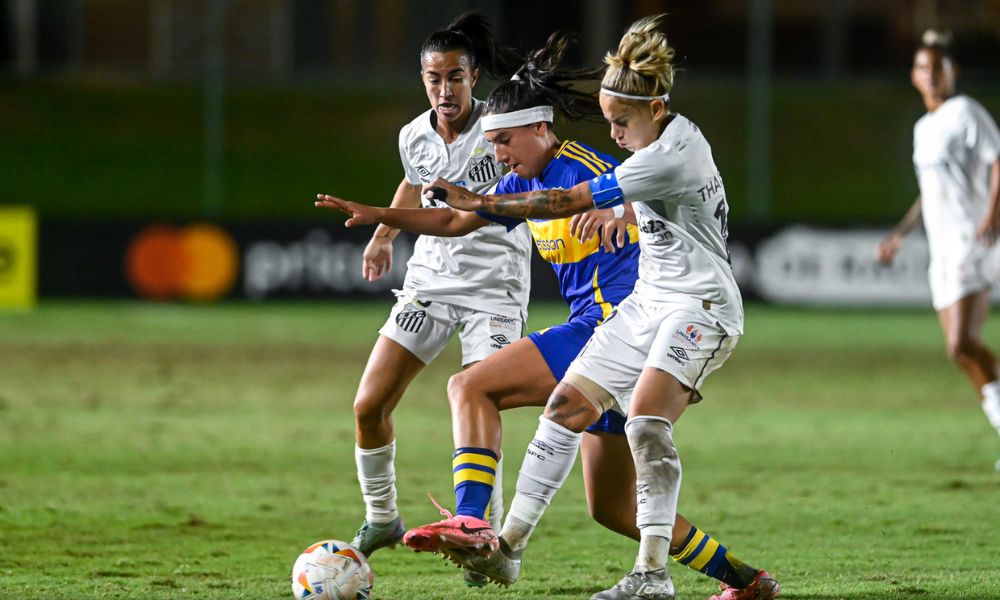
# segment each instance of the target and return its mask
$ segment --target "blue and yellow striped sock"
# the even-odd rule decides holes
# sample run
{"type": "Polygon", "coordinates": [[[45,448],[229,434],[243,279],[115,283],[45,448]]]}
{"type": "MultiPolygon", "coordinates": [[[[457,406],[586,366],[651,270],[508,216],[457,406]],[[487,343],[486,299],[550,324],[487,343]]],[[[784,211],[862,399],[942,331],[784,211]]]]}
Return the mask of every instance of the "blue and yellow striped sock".
{"type": "Polygon", "coordinates": [[[453,479],[456,498],[456,515],[465,515],[487,520],[490,500],[495,482],[498,456],[488,448],[457,448],[453,455],[453,479]]]}
{"type": "Polygon", "coordinates": [[[705,574],[738,589],[742,588],[752,581],[757,571],[728,553],[727,549],[711,536],[692,525],[691,530],[684,542],[679,548],[671,548],[671,557],[679,563],[705,574]]]}

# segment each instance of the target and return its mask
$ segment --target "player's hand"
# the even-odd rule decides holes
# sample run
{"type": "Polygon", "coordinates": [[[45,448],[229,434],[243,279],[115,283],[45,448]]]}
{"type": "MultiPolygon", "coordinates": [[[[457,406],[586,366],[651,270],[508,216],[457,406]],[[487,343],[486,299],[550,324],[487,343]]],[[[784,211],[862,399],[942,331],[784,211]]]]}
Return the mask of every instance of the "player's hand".
{"type": "Polygon", "coordinates": [[[885,238],[877,245],[875,250],[876,258],[880,263],[889,264],[892,262],[902,243],[902,236],[896,233],[892,233],[885,238]]]}
{"type": "Polygon", "coordinates": [[[422,190],[422,194],[426,198],[445,202],[452,207],[459,210],[468,211],[474,211],[482,208],[482,201],[479,196],[466,189],[453,185],[443,178],[439,177],[430,183],[425,185],[422,190]]]}
{"type": "Polygon", "coordinates": [[[601,232],[601,244],[607,252],[614,253],[616,248],[624,248],[627,234],[627,223],[620,219],[615,218],[612,209],[595,209],[574,215],[570,221],[570,233],[576,237],[580,242],[584,242],[601,232]]]}
{"type": "Polygon", "coordinates": [[[363,277],[366,281],[373,282],[380,279],[392,269],[392,239],[388,237],[376,236],[371,239],[364,250],[362,267],[363,277]]]}
{"type": "Polygon", "coordinates": [[[322,194],[318,194],[315,206],[323,208],[332,208],[346,213],[350,216],[345,222],[345,227],[353,227],[378,223],[378,218],[377,209],[373,207],[341,199],[333,196],[322,194]]]}
{"type": "Polygon", "coordinates": [[[976,231],[976,237],[981,243],[987,246],[991,246],[995,244],[1000,234],[1000,223],[996,217],[988,213],[976,231]]]}

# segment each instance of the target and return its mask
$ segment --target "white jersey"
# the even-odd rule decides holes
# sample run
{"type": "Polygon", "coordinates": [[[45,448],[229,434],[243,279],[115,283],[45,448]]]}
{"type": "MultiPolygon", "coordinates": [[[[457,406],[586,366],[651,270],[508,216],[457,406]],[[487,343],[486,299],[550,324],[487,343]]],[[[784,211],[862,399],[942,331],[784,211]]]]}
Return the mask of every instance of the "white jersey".
{"type": "Polygon", "coordinates": [[[988,206],[988,166],[1000,157],[1000,134],[994,121],[982,105],[967,96],[959,95],[946,100],[936,111],[924,115],[915,123],[913,160],[919,183],[923,219],[929,243],[932,259],[946,257],[952,254],[966,254],[975,242],[975,232],[985,216],[988,206]]]}
{"type": "Polygon", "coordinates": [[[743,301],[729,262],[726,242],[728,209],[725,191],[709,145],[696,124],[677,113],[656,142],[636,152],[613,171],[593,180],[591,186],[596,206],[603,208],[624,202],[632,202],[638,219],[641,251],[638,280],[634,292],[639,298],[659,302],[676,302],[681,296],[710,308],[729,335],[743,335],[743,301]]]}
{"type": "MultiPolygon", "coordinates": [[[[503,225],[489,224],[465,236],[451,237],[419,236],[404,279],[404,291],[425,300],[432,300],[499,314],[519,317],[526,314],[530,285],[531,236],[526,227],[519,227],[508,233],[503,225]]],[[[484,103],[474,100],[473,113],[465,129],[453,143],[446,144],[435,129],[436,113],[429,109],[400,130],[399,150],[407,182],[416,185],[425,184],[440,176],[452,183],[478,193],[484,193],[496,184],[502,173],[494,155],[493,145],[484,138],[480,121],[484,103]]],[[[443,202],[423,198],[423,207],[447,207],[443,202]]]]}

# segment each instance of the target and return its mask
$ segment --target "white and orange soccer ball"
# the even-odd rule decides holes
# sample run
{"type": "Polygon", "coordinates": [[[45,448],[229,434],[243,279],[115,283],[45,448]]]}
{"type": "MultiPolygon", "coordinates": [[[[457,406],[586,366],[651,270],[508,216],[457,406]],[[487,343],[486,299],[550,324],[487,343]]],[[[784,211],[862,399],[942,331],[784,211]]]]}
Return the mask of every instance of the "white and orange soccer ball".
{"type": "Polygon", "coordinates": [[[309,546],[298,558],[293,566],[291,581],[293,595],[296,600],[368,600],[374,583],[374,574],[365,556],[359,551],[345,542],[337,540],[324,540],[309,546]]]}

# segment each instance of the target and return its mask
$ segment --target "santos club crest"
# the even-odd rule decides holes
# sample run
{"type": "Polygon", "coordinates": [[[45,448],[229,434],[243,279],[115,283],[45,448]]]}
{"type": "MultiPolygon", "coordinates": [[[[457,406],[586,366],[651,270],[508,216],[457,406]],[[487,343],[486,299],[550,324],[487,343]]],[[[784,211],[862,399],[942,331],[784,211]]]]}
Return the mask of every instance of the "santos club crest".
{"type": "Polygon", "coordinates": [[[468,175],[471,180],[481,184],[492,180],[498,175],[499,171],[498,166],[491,155],[487,154],[479,158],[473,157],[469,163],[469,171],[468,175]]]}

